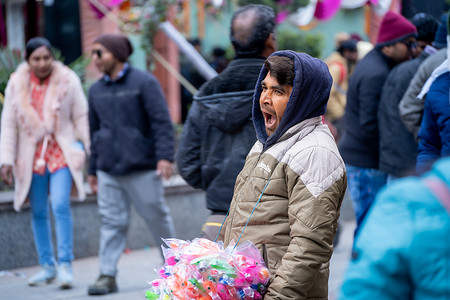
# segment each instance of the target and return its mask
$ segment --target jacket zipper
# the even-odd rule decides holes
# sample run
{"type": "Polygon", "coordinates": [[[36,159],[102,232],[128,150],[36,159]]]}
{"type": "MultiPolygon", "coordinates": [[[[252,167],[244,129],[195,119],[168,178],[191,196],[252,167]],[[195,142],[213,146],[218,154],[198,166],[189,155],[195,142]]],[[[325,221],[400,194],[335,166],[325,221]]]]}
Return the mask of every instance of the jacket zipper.
{"type": "Polygon", "coordinates": [[[262,256],[265,264],[268,269],[269,263],[268,265],[269,261],[268,263],[267,249],[266,244],[262,244],[262,256]]]}
{"type": "Polygon", "coordinates": [[[112,100],[113,98],[114,115],[113,120],[114,118],[113,125],[113,135],[114,147],[113,153],[114,161],[117,162],[118,160],[118,152],[117,134],[118,136],[117,132],[118,120],[117,122],[118,114],[118,110],[117,105],[118,107],[117,100],[117,94],[116,96],[117,89],[116,84],[117,83],[113,82],[113,95],[112,100]]]}

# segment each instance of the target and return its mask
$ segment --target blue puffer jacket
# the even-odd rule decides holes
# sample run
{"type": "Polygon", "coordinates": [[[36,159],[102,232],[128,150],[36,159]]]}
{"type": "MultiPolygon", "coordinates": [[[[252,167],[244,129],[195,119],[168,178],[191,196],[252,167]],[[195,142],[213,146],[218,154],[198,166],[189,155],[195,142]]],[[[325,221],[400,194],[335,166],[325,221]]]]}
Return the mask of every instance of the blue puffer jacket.
{"type": "Polygon", "coordinates": [[[433,162],[440,157],[450,155],[450,101],[449,97],[450,79],[450,72],[446,72],[437,78],[432,85],[427,95],[423,117],[420,130],[418,135],[419,143],[417,162],[416,170],[420,174],[428,170],[433,162]]]}
{"type": "MultiPolygon", "coordinates": [[[[382,300],[393,299],[438,300],[450,299],[450,216],[436,197],[424,183],[423,179],[410,177],[396,181],[383,190],[376,199],[355,241],[354,250],[351,262],[347,271],[339,299],[373,299],[382,300]]],[[[444,158],[435,164],[431,172],[425,174],[424,178],[437,178],[450,187],[450,158],[444,158]]]]}

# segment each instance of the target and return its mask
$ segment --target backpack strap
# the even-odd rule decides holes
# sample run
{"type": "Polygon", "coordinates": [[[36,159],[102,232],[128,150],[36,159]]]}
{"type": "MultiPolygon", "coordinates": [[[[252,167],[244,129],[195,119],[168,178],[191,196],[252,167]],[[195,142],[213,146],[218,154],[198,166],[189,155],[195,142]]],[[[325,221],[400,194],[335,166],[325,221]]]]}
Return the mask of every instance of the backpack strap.
{"type": "Polygon", "coordinates": [[[343,65],[344,64],[338,61],[336,61],[332,63],[336,65],[339,67],[340,73],[340,79],[338,84],[341,85],[342,85],[342,82],[343,84],[345,77],[346,79],[347,74],[345,66],[343,65]]]}
{"type": "Polygon", "coordinates": [[[441,203],[442,205],[447,211],[450,215],[450,191],[448,186],[441,180],[435,177],[431,178],[427,178],[423,179],[424,184],[425,184],[438,199],[441,203]]]}
{"type": "Polygon", "coordinates": [[[346,69],[342,63],[338,61],[336,61],[331,64],[331,65],[335,65],[339,67],[340,74],[340,78],[339,82],[333,82],[333,85],[338,92],[343,95],[346,96],[347,92],[342,88],[342,85],[347,75],[346,69]]]}

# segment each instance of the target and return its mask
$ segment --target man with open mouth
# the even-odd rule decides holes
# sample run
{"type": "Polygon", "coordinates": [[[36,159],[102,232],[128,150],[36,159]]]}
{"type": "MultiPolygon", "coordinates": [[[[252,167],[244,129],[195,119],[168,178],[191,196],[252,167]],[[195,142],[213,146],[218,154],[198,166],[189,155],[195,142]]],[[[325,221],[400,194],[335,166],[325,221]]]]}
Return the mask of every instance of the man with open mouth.
{"type": "Polygon", "coordinates": [[[232,203],[219,237],[228,246],[249,240],[255,244],[262,254],[271,276],[265,299],[327,299],[329,266],[340,209],[346,188],[346,169],[333,137],[322,117],[325,112],[332,82],[331,76],[325,63],[304,53],[298,53],[288,50],[273,53],[264,63],[256,85],[253,102],[253,122],[257,136],[257,140],[247,157],[246,162],[236,181],[232,203]]]}

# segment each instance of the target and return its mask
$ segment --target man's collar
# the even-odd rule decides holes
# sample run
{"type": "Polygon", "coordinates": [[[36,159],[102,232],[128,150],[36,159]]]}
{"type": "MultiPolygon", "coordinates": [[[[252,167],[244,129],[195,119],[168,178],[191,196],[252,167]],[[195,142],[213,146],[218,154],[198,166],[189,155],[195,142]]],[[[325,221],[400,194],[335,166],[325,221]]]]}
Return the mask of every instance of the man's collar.
{"type": "Polygon", "coordinates": [[[128,63],[124,63],[123,69],[120,72],[119,70],[118,77],[116,79],[112,80],[109,75],[105,74],[103,78],[106,82],[114,82],[120,80],[126,73],[129,68],[129,64],[128,63]]]}

